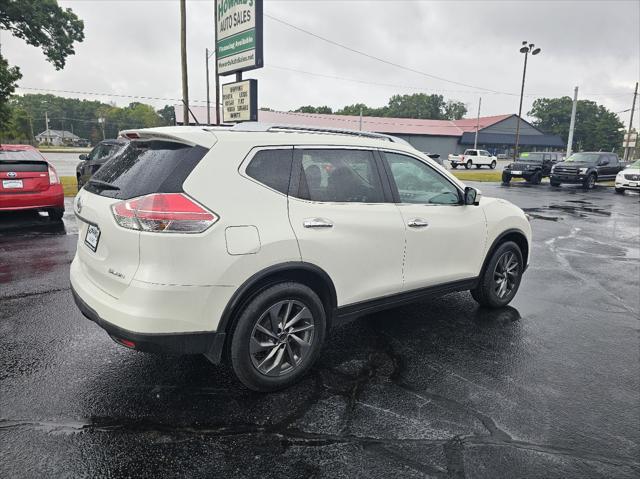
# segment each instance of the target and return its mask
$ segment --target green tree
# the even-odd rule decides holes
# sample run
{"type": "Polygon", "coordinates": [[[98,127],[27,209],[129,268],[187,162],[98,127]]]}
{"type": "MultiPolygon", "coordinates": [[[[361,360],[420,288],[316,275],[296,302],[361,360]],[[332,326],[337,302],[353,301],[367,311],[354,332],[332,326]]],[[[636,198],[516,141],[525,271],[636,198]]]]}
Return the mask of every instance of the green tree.
{"type": "Polygon", "coordinates": [[[331,114],[333,113],[332,109],[328,106],[322,106],[316,107],[308,105],[309,106],[303,106],[293,111],[297,113],[322,114],[331,114]]]}
{"type": "MultiPolygon", "coordinates": [[[[617,115],[601,105],[589,100],[579,100],[577,104],[574,137],[574,150],[581,151],[610,151],[621,147],[624,132],[620,130],[625,127],[617,115]]],[[[533,124],[545,132],[558,135],[567,141],[571,116],[572,100],[569,96],[558,98],[541,98],[535,100],[528,115],[534,118],[533,124]]]]}
{"type": "MultiPolygon", "coordinates": [[[[69,9],[63,9],[58,5],[56,0],[0,0],[0,30],[7,30],[15,36],[24,40],[29,44],[41,48],[48,61],[52,63],[56,70],[64,68],[68,56],[74,54],[74,43],[84,41],[84,23],[69,9]]],[[[0,55],[0,126],[9,116],[7,103],[16,86],[16,82],[22,77],[18,67],[10,67],[7,61],[0,55]]]]}
{"type": "Polygon", "coordinates": [[[452,120],[456,120],[461,119],[467,114],[467,110],[466,105],[462,102],[458,101],[448,100],[444,106],[444,115],[445,119],[452,120]]]}
{"type": "Polygon", "coordinates": [[[162,118],[162,125],[168,126],[175,125],[176,121],[175,114],[175,110],[174,106],[169,105],[165,105],[162,109],[157,110],[157,114],[162,118]]]}
{"type": "Polygon", "coordinates": [[[358,116],[362,113],[363,116],[386,116],[385,111],[386,107],[378,108],[372,108],[362,103],[357,103],[352,105],[348,105],[337,111],[335,113],[339,115],[343,115],[358,116]]]}

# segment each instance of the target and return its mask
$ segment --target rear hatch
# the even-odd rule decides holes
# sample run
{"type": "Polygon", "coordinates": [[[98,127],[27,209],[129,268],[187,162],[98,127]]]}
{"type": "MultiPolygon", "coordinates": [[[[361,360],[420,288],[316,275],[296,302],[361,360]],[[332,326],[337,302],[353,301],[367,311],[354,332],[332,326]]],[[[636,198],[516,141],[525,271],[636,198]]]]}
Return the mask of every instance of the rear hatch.
{"type": "Polygon", "coordinates": [[[44,159],[38,159],[39,154],[29,151],[13,151],[4,149],[0,151],[0,193],[4,194],[27,193],[34,193],[45,191],[49,188],[49,165],[44,159]]]}
{"type": "Polygon", "coordinates": [[[89,279],[98,287],[117,299],[130,283],[138,269],[140,258],[140,230],[126,228],[117,223],[113,213],[114,208],[134,203],[134,199],[157,193],[181,193],[184,181],[208,150],[200,146],[162,140],[132,141],[132,146],[108,161],[81,190],[75,200],[75,210],[80,222],[78,245],[78,257],[81,267],[89,279]]]}

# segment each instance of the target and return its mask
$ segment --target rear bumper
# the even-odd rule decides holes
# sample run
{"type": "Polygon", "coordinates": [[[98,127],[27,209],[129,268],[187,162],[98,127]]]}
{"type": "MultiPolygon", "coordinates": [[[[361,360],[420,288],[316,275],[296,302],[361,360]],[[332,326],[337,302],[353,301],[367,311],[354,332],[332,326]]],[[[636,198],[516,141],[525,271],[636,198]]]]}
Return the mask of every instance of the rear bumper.
{"type": "Polygon", "coordinates": [[[75,289],[71,286],[72,295],[77,306],[84,316],[104,329],[115,342],[131,349],[157,353],[168,352],[180,354],[203,354],[214,363],[220,363],[226,334],[214,332],[190,333],[140,333],[128,330],[115,325],[105,320],[79,296],[75,289]]]}
{"type": "Polygon", "coordinates": [[[30,193],[8,192],[0,193],[0,211],[6,211],[53,208],[64,208],[64,194],[62,184],[56,184],[49,187],[46,191],[30,193]]]}
{"type": "Polygon", "coordinates": [[[215,330],[222,312],[235,288],[156,285],[133,281],[118,298],[111,296],[97,286],[84,271],[77,256],[72,263],[70,271],[71,288],[76,304],[85,317],[93,321],[105,330],[118,344],[138,350],[152,352],[168,352],[180,354],[203,354],[216,363],[220,361],[226,334],[215,330]],[[133,345],[124,343],[129,340],[133,345]]]}

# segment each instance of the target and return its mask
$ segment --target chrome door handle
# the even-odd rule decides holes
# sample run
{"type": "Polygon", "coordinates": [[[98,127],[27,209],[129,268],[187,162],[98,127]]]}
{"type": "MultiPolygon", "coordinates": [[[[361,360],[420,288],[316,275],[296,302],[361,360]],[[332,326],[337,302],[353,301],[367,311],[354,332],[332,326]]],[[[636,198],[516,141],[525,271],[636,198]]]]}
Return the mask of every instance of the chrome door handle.
{"type": "Polygon", "coordinates": [[[424,220],[419,218],[415,218],[415,219],[410,220],[407,225],[412,228],[422,228],[427,227],[429,226],[428,222],[424,220]]]}
{"type": "Polygon", "coordinates": [[[333,223],[329,220],[324,218],[308,218],[303,221],[303,226],[306,228],[329,228],[333,227],[333,223]]]}

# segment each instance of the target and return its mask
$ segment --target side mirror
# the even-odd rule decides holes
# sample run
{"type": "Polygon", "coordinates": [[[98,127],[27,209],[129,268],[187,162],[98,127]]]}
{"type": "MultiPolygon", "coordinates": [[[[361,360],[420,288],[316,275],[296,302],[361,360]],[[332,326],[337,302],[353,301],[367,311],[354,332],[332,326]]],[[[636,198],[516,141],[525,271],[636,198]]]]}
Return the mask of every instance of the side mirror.
{"type": "Polygon", "coordinates": [[[609,159],[602,159],[601,161],[600,159],[599,166],[604,166],[609,164],[609,159]]]}
{"type": "Polygon", "coordinates": [[[479,205],[481,195],[480,191],[475,189],[471,187],[466,187],[464,191],[464,205],[479,205]]]}
{"type": "Polygon", "coordinates": [[[84,154],[80,154],[82,155],[79,155],[79,159],[83,161],[87,160],[88,159],[88,155],[84,154]]]}

